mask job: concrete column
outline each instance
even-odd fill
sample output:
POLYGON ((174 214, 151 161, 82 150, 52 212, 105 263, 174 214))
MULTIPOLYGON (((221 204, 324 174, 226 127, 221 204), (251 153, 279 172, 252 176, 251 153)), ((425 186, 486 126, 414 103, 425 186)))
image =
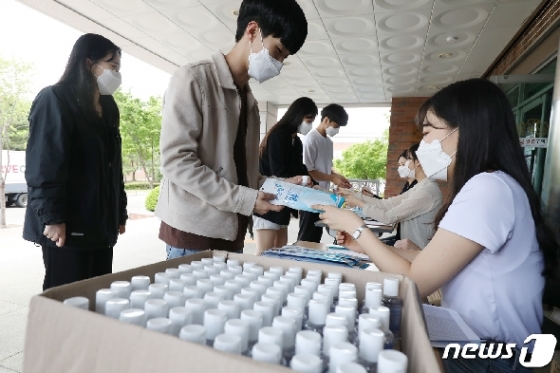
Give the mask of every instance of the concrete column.
POLYGON ((259 111, 261 123, 260 132, 260 137, 262 141, 267 132, 273 125, 277 123, 278 108, 276 105, 269 102, 259 102, 259 111))

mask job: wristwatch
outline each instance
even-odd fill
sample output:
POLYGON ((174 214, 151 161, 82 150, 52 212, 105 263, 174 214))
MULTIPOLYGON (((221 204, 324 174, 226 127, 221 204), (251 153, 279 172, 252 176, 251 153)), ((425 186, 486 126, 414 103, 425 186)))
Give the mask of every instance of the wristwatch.
POLYGON ((356 230, 352 235, 353 239, 356 240, 360 237, 364 229, 368 229, 367 225, 364 224, 357 229, 356 230))

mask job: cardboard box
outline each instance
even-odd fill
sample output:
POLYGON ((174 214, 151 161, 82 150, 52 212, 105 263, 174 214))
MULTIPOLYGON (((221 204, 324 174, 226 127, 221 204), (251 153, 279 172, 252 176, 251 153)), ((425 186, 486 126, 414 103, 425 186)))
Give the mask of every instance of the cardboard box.
MULTIPOLYGON (((128 280, 135 275, 148 275, 153 279, 154 274, 179 265, 214 255, 211 251, 193 255, 54 288, 32 298, 30 308, 26 336, 23 373, 111 373, 201 372, 207 373, 256 372, 282 373, 291 371, 284 367, 257 362, 245 357, 224 353, 202 346, 183 341, 173 336, 157 333, 134 325, 126 324, 96 313, 64 305, 62 301, 69 297, 84 296, 90 299, 90 308, 94 308, 95 292, 99 289, 109 287, 113 281, 128 280)), ((401 339, 401 349, 409 358, 409 373, 435 373, 442 372, 428 338, 420 300, 415 284, 409 279, 398 276, 401 280, 400 293, 404 300, 401 339)), ((236 260, 255 262, 264 267, 280 266, 286 269, 291 266, 300 266, 306 270, 338 271, 343 273, 344 281, 356 284, 359 298, 363 300, 365 283, 369 281, 381 281, 386 277, 395 277, 396 275, 300 262, 266 258, 240 254, 220 253, 236 260)))

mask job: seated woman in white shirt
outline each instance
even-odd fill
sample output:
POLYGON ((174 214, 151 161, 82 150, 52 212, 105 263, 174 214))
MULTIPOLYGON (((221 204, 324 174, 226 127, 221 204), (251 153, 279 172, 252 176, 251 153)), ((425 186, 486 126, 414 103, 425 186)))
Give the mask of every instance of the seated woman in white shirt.
POLYGON ((361 193, 356 193, 348 189, 341 189, 338 193, 345 196, 347 206, 362 208, 364 215, 388 224, 400 223, 400 236, 401 242, 397 241, 396 246, 405 249, 414 249, 419 250, 427 245, 434 233, 434 223, 436 216, 442 205, 442 194, 436 181, 427 178, 417 157, 416 152, 417 146, 412 146, 407 153, 407 160, 403 166, 399 167, 399 173, 406 178, 416 179, 418 183, 411 189, 400 195, 386 199, 377 199, 366 196, 361 193))
POLYGON ((314 207, 324 211, 320 216, 323 222, 339 232, 338 241, 350 249, 367 254, 381 271, 402 274, 416 281, 421 296, 425 296, 442 287, 442 306, 456 310, 481 339, 516 344, 514 357, 506 359, 443 360, 451 372, 476 372, 501 371, 532 372, 519 364, 519 350, 528 336, 540 333, 543 315, 542 300, 545 279, 551 277, 557 267, 559 246, 551 230, 545 225, 538 196, 534 191, 526 162, 519 141, 511 106, 502 90, 487 80, 473 79, 452 84, 438 92, 424 104, 419 113, 419 123, 422 127, 424 136, 417 154, 426 175, 431 178, 443 180, 450 179, 452 185, 448 200, 436 218, 437 229, 431 241, 422 251, 408 251, 411 257, 407 260, 380 242, 376 236, 363 226, 363 221, 352 212, 321 205, 314 207))

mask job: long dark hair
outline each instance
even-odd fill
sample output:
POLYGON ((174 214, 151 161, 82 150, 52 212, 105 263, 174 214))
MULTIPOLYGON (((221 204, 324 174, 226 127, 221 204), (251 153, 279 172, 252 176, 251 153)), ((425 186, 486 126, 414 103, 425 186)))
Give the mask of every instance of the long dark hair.
POLYGON ((67 84, 75 87, 79 105, 87 114, 96 115, 94 104, 94 93, 97 82, 95 76, 87 66, 87 59, 91 60, 93 64, 99 63, 106 55, 111 55, 110 62, 118 55, 121 56, 121 49, 108 39, 98 34, 84 34, 78 39, 74 45, 70 55, 64 72, 57 84, 67 84))
POLYGON ((297 133, 299 127, 302 123, 305 117, 310 116, 317 116, 318 112, 318 108, 312 99, 305 97, 301 97, 294 101, 289 107, 285 114, 268 132, 263 139, 260 145, 259 154, 262 157, 266 150, 269 135, 278 130, 283 130, 292 134, 297 133))
POLYGON ((418 159, 416 152, 418 151, 419 147, 419 143, 415 143, 417 144, 412 145, 409 149, 405 151, 405 155, 404 158, 414 161, 414 162, 419 160, 418 159))
POLYGON ((504 92, 496 85, 484 79, 472 79, 451 84, 437 93, 423 104, 417 116, 417 125, 422 128, 427 111, 431 111, 446 122, 451 128, 459 128, 459 138, 454 171, 447 200, 435 219, 436 227, 443 218, 454 199, 468 180, 480 173, 492 170, 506 173, 518 182, 527 195, 535 225, 536 236, 546 264, 542 274, 548 278, 552 277, 558 265, 558 243, 551 230, 544 222, 540 198, 533 188, 528 168, 520 143, 511 106, 504 92))

